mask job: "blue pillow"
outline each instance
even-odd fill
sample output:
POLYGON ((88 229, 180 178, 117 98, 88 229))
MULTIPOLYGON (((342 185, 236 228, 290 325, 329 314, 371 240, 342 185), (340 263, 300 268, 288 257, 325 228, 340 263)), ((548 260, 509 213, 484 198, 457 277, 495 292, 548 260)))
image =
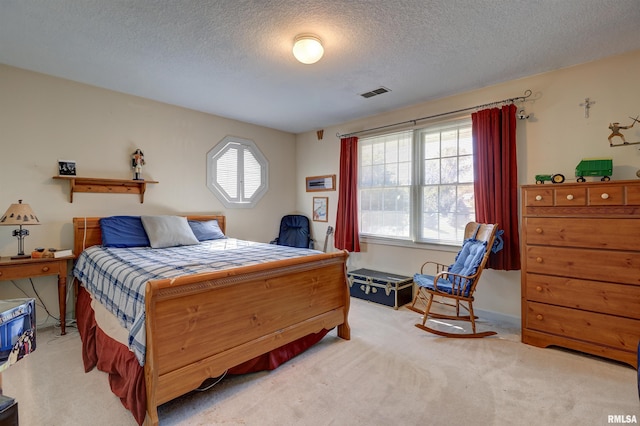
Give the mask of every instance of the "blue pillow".
POLYGON ((141 216, 112 216, 99 219, 102 236, 102 244, 106 247, 122 248, 127 247, 147 247, 151 245, 141 220, 141 216))
POLYGON ((189 220, 188 223, 196 237, 200 241, 220 239, 226 238, 226 237, 219 227, 217 220, 201 221, 189 220))
MULTIPOLYGON (((463 246, 456 258, 454 264, 449 267, 449 272, 455 273, 460 275, 469 276, 474 274, 480 265, 486 251, 487 242, 473 239, 464 240, 463 246)), ((452 283, 454 277, 449 277, 449 279, 452 283)))

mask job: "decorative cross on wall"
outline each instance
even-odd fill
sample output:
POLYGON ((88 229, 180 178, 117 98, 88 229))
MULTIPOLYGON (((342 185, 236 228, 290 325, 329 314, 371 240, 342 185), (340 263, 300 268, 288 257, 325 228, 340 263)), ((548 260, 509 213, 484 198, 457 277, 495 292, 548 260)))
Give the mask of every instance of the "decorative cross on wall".
POLYGON ((581 103, 580 106, 583 106, 585 110, 585 118, 589 118, 589 110, 591 106, 592 105, 596 103, 595 101, 589 101, 591 100, 587 97, 584 102, 585 103, 581 103))

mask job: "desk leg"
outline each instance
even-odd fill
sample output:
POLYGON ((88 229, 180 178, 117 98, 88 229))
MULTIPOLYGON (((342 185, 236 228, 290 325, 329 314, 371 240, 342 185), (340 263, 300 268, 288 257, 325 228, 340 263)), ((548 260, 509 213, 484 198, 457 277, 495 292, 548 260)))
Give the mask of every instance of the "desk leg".
POLYGON ((66 283, 67 279, 67 270, 66 259, 60 267, 60 272, 58 276, 58 289, 60 321, 61 335, 66 335, 66 291, 67 287, 66 283))

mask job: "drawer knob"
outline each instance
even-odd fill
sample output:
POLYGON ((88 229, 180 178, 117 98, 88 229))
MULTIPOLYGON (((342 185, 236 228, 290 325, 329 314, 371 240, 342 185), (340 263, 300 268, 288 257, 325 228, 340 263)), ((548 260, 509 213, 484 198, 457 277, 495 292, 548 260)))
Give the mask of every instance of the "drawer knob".
POLYGON ((537 257, 536 260, 537 263, 541 263, 543 262, 543 258, 541 257, 537 257))
POLYGON ((575 197, 571 194, 569 194, 566 196, 567 200, 573 200, 574 198, 575 197))
POLYGON ((543 320, 543 316, 541 314, 537 314, 536 317, 537 320, 543 320))
POLYGON ((43 272, 47 272, 49 271, 49 267, 48 266, 44 266, 43 268, 42 266, 42 270, 43 272))
POLYGON ((542 196, 541 195, 537 195, 535 198, 536 201, 540 201, 542 200, 542 196))
POLYGON ((542 234, 543 232, 542 228, 536 228, 535 231, 538 234, 542 234))
POLYGON ((542 292, 542 287, 540 286, 536 286, 536 291, 541 292, 542 292))
POLYGON ((3 273, 0 271, 0 275, 1 277, 3 273))
POLYGON ((609 198, 609 194, 605 193, 604 192, 601 196, 602 199, 607 199, 609 198))

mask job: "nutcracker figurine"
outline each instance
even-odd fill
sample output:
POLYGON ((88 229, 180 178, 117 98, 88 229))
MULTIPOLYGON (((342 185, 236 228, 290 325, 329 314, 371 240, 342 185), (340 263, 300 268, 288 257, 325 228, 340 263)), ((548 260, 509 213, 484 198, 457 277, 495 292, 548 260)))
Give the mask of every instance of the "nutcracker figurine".
POLYGON ((145 180, 141 176, 142 165, 145 165, 144 154, 140 149, 136 149, 136 150, 132 155, 132 168, 134 169, 134 173, 133 180, 145 180))

